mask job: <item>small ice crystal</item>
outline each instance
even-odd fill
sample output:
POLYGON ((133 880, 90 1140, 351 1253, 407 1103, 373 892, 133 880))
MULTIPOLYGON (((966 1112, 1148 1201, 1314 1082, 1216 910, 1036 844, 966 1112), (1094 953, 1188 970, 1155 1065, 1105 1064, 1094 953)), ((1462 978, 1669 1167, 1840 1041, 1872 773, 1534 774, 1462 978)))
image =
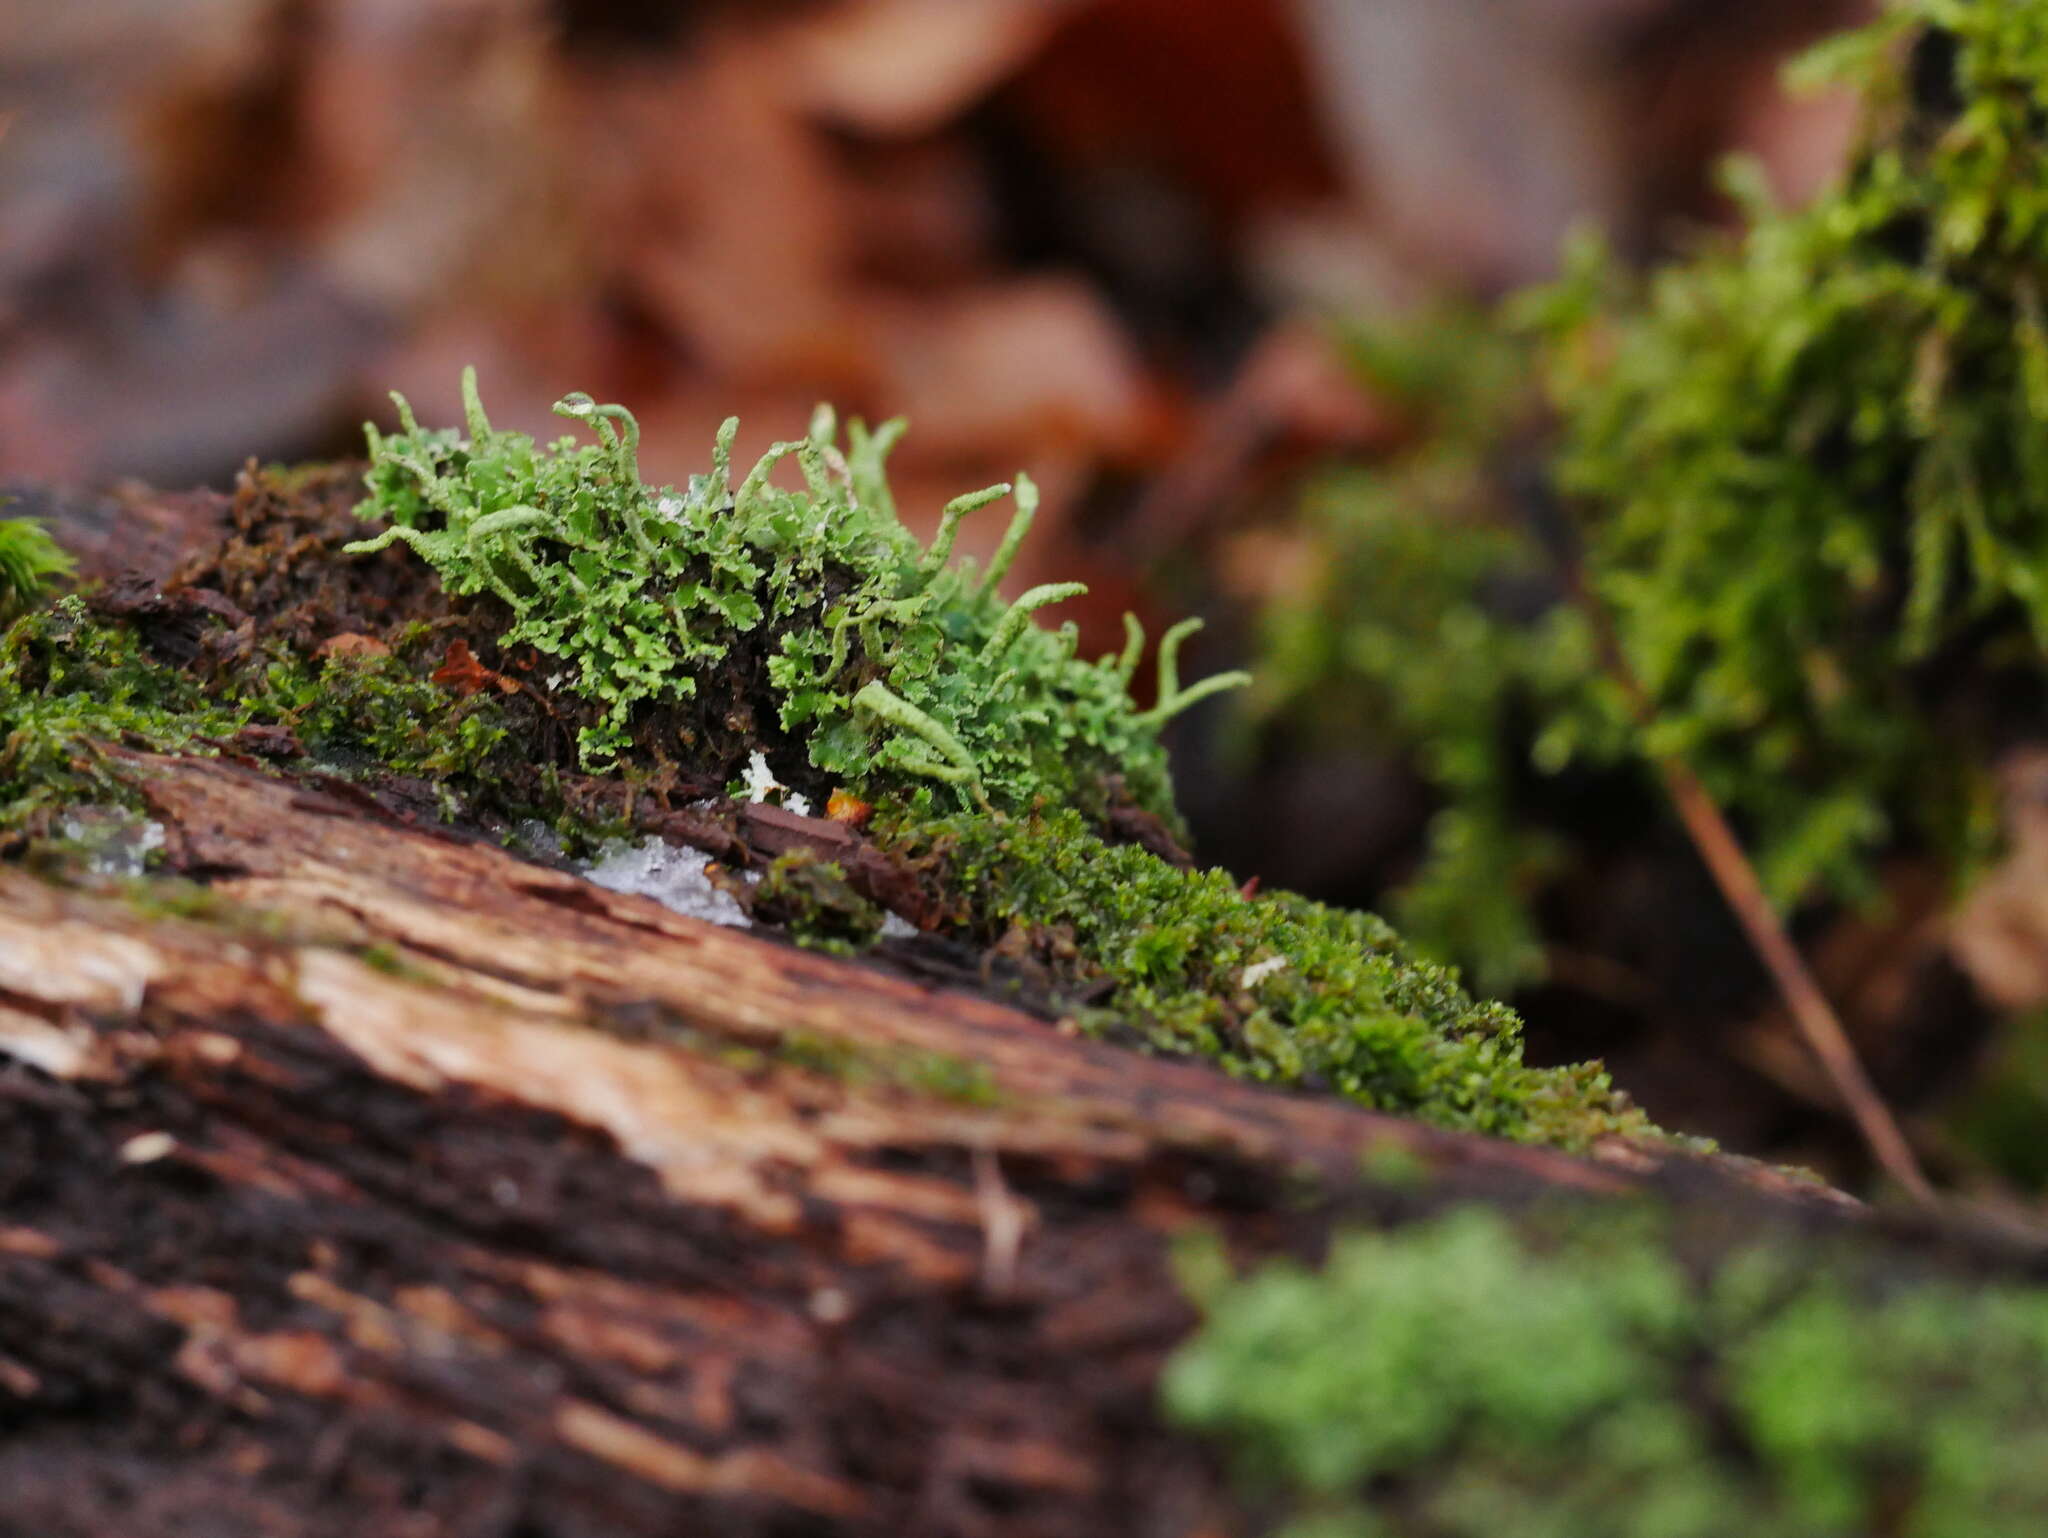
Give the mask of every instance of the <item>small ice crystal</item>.
POLYGON ((749 927, 750 921, 739 903, 711 882, 705 871, 706 858, 696 851, 675 848, 657 836, 649 836, 636 844, 614 839, 603 846, 598 859, 582 872, 588 880, 609 890, 648 896, 679 914, 730 927, 749 927))

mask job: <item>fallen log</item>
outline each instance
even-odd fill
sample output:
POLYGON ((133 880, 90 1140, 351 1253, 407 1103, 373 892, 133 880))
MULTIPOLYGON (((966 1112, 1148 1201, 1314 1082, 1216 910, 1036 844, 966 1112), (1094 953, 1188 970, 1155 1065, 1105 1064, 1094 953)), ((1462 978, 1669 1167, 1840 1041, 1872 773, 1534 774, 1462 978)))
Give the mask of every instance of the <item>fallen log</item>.
POLYGON ((1059 1534, 1218 1531, 1231 1509, 1211 1453, 1161 1423, 1151 1393, 1162 1359, 1195 1322, 1172 1277, 1175 1236, 1209 1227, 1245 1256, 1314 1251, 1338 1216, 1377 1204, 1682 1187, 1834 1220, 1847 1204, 1760 1168, 1617 1146, 1590 1160, 1445 1132, 1068 1036, 1046 1019, 899 974, 713 925, 231 762, 110 751, 165 830, 165 872, 128 888, 84 892, 0 868, 0 1532, 47 1534, 886 1532, 1059 1534), (1369 1174, 1391 1158, 1428 1174, 1426 1199, 1369 1174))

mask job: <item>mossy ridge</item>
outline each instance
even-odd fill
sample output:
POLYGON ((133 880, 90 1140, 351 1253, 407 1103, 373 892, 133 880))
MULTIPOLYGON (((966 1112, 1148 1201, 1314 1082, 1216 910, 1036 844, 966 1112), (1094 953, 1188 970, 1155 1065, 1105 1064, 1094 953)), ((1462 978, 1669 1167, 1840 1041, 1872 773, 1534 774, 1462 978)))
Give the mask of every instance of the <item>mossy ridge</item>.
POLYGON ((1408 744, 1445 801, 1422 872, 1391 909, 1405 930, 1497 988, 1539 975, 1543 962, 1524 896, 1564 852, 1527 814, 1531 777, 1632 775, 1642 752, 1683 754, 1738 821, 1778 903, 1874 897, 1878 856, 1902 845, 1932 850, 1961 884, 1996 845, 1992 763, 2011 740, 2048 729, 2048 319, 2040 286, 2048 249, 2048 3, 1899 0, 1881 22, 1820 49, 1801 70, 1858 84, 1866 98, 1866 143, 1842 184, 1803 210, 1770 208, 1746 171, 1730 179, 1747 200, 1748 231, 1638 282, 1589 244, 1560 283, 1517 299, 1491 330, 1468 320, 1363 347, 1367 371, 1419 402, 1427 444, 1383 471, 1323 484, 1307 503, 1317 585, 1273 606, 1260 684, 1270 711, 1358 720, 1408 744), (1555 483, 1574 503, 1585 569, 1657 711, 1642 734, 1561 581, 1556 507, 1507 487, 1498 458, 1529 434, 1529 382, 1539 378, 1556 421, 1555 483))
POLYGON ((1613 1206, 1541 1211, 1518 1226, 1490 1209, 1458 1208, 1393 1231, 1341 1234, 1320 1273, 1284 1262, 1236 1279, 1211 1247, 1191 1252, 1185 1275, 1208 1319, 1162 1381, 1170 1414, 1227 1442, 1248 1491, 1281 1501, 1288 1538, 1775 1538, 2022 1538, 2048 1521, 2048 1292, 2014 1283, 1969 1284, 1897 1273, 1899 1257, 1793 1232, 1748 1236, 1705 1266, 1681 1264, 1669 1217, 1613 1206))
MULTIPOLYGON (((408 801, 484 827, 517 814, 573 821, 571 805, 655 770, 638 757, 618 759, 610 776, 589 782, 565 770, 579 703, 500 636, 510 617, 497 598, 449 609, 426 566, 399 558, 343 559, 329 480, 286 482, 264 472, 249 480, 227 545, 196 560, 139 608, 107 595, 30 615, 8 638, 18 655, 0 698, 15 756, 4 762, 10 819, 32 806, 128 797, 117 776, 93 773, 82 743, 121 738, 171 752, 243 747, 249 727, 281 727, 323 767, 387 789, 406 780, 408 801), (510 693, 489 685, 458 699, 431 676, 453 637, 475 645, 485 677, 521 679, 510 693), (374 640, 391 655, 346 654, 327 645, 338 635, 374 640)), ((1074 804, 1008 820, 964 813, 933 820, 923 794, 884 803, 895 849, 930 871, 964 939, 1034 949, 1091 1030, 1218 1063, 1249 1078, 1320 1090, 1441 1124, 1579 1148, 1603 1133, 1647 1130, 1595 1069, 1533 1070, 1522 1064, 1515 1018, 1501 1007, 1475 1005, 1448 974, 1412 962, 1378 921, 1276 896, 1247 904, 1221 873, 1194 874, 1103 838, 1095 815, 1074 804)), ((860 948, 876 933, 881 913, 839 878, 831 861, 795 855, 772 870, 761 916, 835 948, 860 948)))
MULTIPOLYGON (((704 754, 735 712, 776 729, 798 751, 815 786, 916 794, 927 805, 933 780, 953 788, 967 805, 1016 808, 1046 797, 1103 813, 1112 784, 1160 816, 1172 809, 1159 730, 1173 713, 1244 678, 1229 674, 1181 689, 1175 660, 1192 622, 1172 629, 1159 646, 1159 704, 1141 711, 1128 693, 1144 638, 1133 618, 1124 652, 1089 664, 1076 658, 1077 629, 1043 630, 1033 613, 1084 591, 1079 584, 1042 585, 1005 604, 996 592, 1036 511, 1036 489, 1020 475, 1011 529, 985 572, 949 560, 960 521, 1013 490, 997 485, 948 503, 932 546, 922 550, 896 518, 883 463, 902 426, 850 424, 842 452, 835 414, 821 407, 804 439, 781 443, 737 480, 730 461, 736 421, 719 431, 711 470, 682 489, 645 487, 638 474, 638 427, 629 411, 571 395, 554 409, 593 428, 595 445, 564 438, 547 447, 490 426, 471 371, 465 372, 466 432, 422 429, 401 397, 399 436, 369 430, 371 465, 361 516, 389 520, 383 532, 350 548, 363 553, 403 542, 432 565, 453 595, 494 595, 513 616, 502 643, 530 647, 567 665, 551 682, 599 708, 579 737, 583 766, 603 770, 637 746, 704 754), (803 490, 778 488, 770 476, 785 458, 801 467, 803 490)), ((746 754, 725 748, 735 770, 746 754)))
POLYGON ((1523 1063, 1519 1020, 1504 1004, 1474 1002, 1451 972, 1413 957, 1385 923, 1373 915, 1332 909, 1285 892, 1246 897, 1225 872, 1181 869, 1134 845, 1106 845, 1071 809, 1001 822, 968 816, 897 824, 882 831, 884 846, 933 868, 976 941, 1030 953, 1071 1002, 1075 1019, 1096 1033, 1138 1040, 1153 1050, 1214 1061, 1233 1074, 1266 1083, 1324 1090, 1370 1107, 1454 1128, 1579 1149, 1603 1135, 1645 1135, 1655 1130, 1594 1064, 1542 1070, 1523 1063))
POLYGON ((418 776, 451 797, 483 790, 507 751, 507 729, 489 697, 457 701, 410 668, 402 656, 305 658, 278 644, 259 648, 209 681, 154 657, 134 627, 95 615, 84 596, 70 595, 19 620, 0 637, 0 825, 19 827, 65 806, 89 802, 138 806, 127 779, 105 768, 93 744, 124 743, 151 751, 210 755, 235 745, 238 735, 253 727, 282 728, 296 746, 317 756, 343 755, 373 762, 381 773, 418 776))

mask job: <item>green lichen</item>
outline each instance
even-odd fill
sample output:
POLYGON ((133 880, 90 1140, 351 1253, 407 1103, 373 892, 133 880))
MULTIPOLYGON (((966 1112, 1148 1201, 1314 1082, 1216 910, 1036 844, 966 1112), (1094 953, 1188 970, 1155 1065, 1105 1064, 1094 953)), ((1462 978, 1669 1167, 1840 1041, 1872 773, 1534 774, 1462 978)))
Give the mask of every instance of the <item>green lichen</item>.
POLYGON ((772 1051, 772 1061, 852 1086, 891 1088, 919 1096, 964 1106, 987 1107, 1001 1104, 1001 1091, 987 1065, 944 1053, 864 1043, 806 1032, 785 1034, 772 1051))
POLYGON ((1224 872, 1183 870, 1136 846, 1105 844, 1072 810, 1001 822, 967 816, 900 825, 884 841, 911 858, 937 868, 974 938, 1041 968, 1081 1024, 1099 1034, 1140 1042, 1152 1050, 1213 1061, 1233 1074, 1264 1083, 1321 1089, 1365 1105, 1454 1128, 1581 1148, 1600 1135, 1652 1130, 1595 1064, 1542 1070, 1523 1063, 1519 1019, 1503 1004, 1474 1002, 1450 972, 1413 957, 1386 924, 1372 915, 1336 910, 1281 891, 1247 898, 1224 872))
POLYGON ((1457 331, 1403 374, 1399 348, 1368 360, 1427 404, 1430 444, 1379 473, 1324 488, 1313 507, 1314 590, 1275 605, 1271 702, 1276 709, 1363 720, 1410 747, 1445 802, 1426 865, 1395 911, 1405 927, 1502 987, 1542 966, 1526 901, 1563 853, 1529 786, 1571 772, 1630 778, 1644 755, 1681 754, 1735 817, 1778 903, 1872 897, 1878 856, 1905 846, 1933 851, 1960 883, 1996 841, 1990 768, 2007 742, 2048 725, 2048 330, 2041 289, 2048 253, 2048 4, 1902 0, 1879 24, 1827 47, 1802 72, 1861 84, 1867 140, 1841 185, 1802 210, 1773 209, 1740 172, 1749 228, 1639 282, 1588 246, 1565 281, 1514 304, 1511 339, 1457 331), (1576 539, 1578 558, 1655 710, 1644 731, 1600 667, 1583 617, 1566 601, 1560 547, 1576 539), (1553 474, 1571 515, 1510 486, 1499 462, 1534 443, 1509 362, 1542 379, 1556 423, 1553 474), (1429 365, 1463 349, 1463 368, 1429 365))
POLYGON ((1225 1439, 1248 1489, 1280 1502, 1288 1538, 1820 1538, 2022 1538, 2048 1523, 2048 1294, 2036 1288, 1903 1277, 1842 1244, 1816 1244, 1786 1232, 1738 1245, 1705 1268, 1676 1260, 1663 1220, 1630 1210, 1552 1214, 1518 1229, 1494 1212, 1465 1208, 1394 1231, 1341 1235, 1320 1273, 1281 1263, 1236 1280, 1213 1248, 1193 1254, 1186 1275, 1208 1319, 1164 1377, 1168 1410, 1185 1424, 1225 1439))
POLYGON ((960 522, 1012 490, 995 486, 948 503, 932 546, 921 550, 897 519, 883 463, 902 426, 850 424, 843 451, 834 415, 821 407, 806 438, 779 444, 737 481, 729 459, 737 424, 720 430, 710 471, 682 489, 645 487, 638 474, 638 427, 627 410, 571 395, 555 409, 593 429, 595 445, 565 438, 548 447, 490 426, 470 372, 465 375, 466 431, 423 430, 400 398, 401 435, 370 434, 371 469, 361 515, 388 520, 383 533, 349 548, 364 553, 402 541, 433 565, 451 594, 496 598, 512 616, 502 640, 562 662, 561 684, 600 710, 578 739, 584 765, 601 769, 636 747, 656 755, 712 750, 735 710, 755 712, 769 734, 786 736, 821 783, 900 793, 937 780, 972 805, 1017 808, 1041 797, 1100 805, 1112 781, 1158 812, 1171 806, 1158 730, 1173 713, 1243 678, 1230 675, 1181 690, 1174 667, 1181 628, 1160 649, 1160 704, 1142 712, 1128 694, 1138 646, 1091 664, 1075 657, 1075 627, 1047 632, 1032 621, 1036 611, 1084 591, 1077 583, 1037 587, 1006 604, 995 592, 1036 510, 1036 488, 1020 476, 1009 534, 986 572, 949 561, 960 522), (793 457, 802 473, 801 491, 774 485, 776 466, 793 457))

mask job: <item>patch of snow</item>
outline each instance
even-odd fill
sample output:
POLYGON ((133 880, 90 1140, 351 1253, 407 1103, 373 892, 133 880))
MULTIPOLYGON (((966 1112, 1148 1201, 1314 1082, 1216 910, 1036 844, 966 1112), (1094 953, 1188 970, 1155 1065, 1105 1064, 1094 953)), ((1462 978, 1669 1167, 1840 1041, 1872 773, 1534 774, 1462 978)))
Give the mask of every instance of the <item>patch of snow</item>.
POLYGON ((657 836, 651 835, 635 844, 616 839, 603 846, 597 859, 581 871, 585 878, 606 889, 651 897, 676 913, 730 927, 750 927, 750 921, 739 903, 713 883, 705 873, 706 858, 697 851, 675 848, 657 836))
POLYGON ((916 927, 894 912, 885 912, 880 934, 883 939, 914 938, 919 932, 916 927))

